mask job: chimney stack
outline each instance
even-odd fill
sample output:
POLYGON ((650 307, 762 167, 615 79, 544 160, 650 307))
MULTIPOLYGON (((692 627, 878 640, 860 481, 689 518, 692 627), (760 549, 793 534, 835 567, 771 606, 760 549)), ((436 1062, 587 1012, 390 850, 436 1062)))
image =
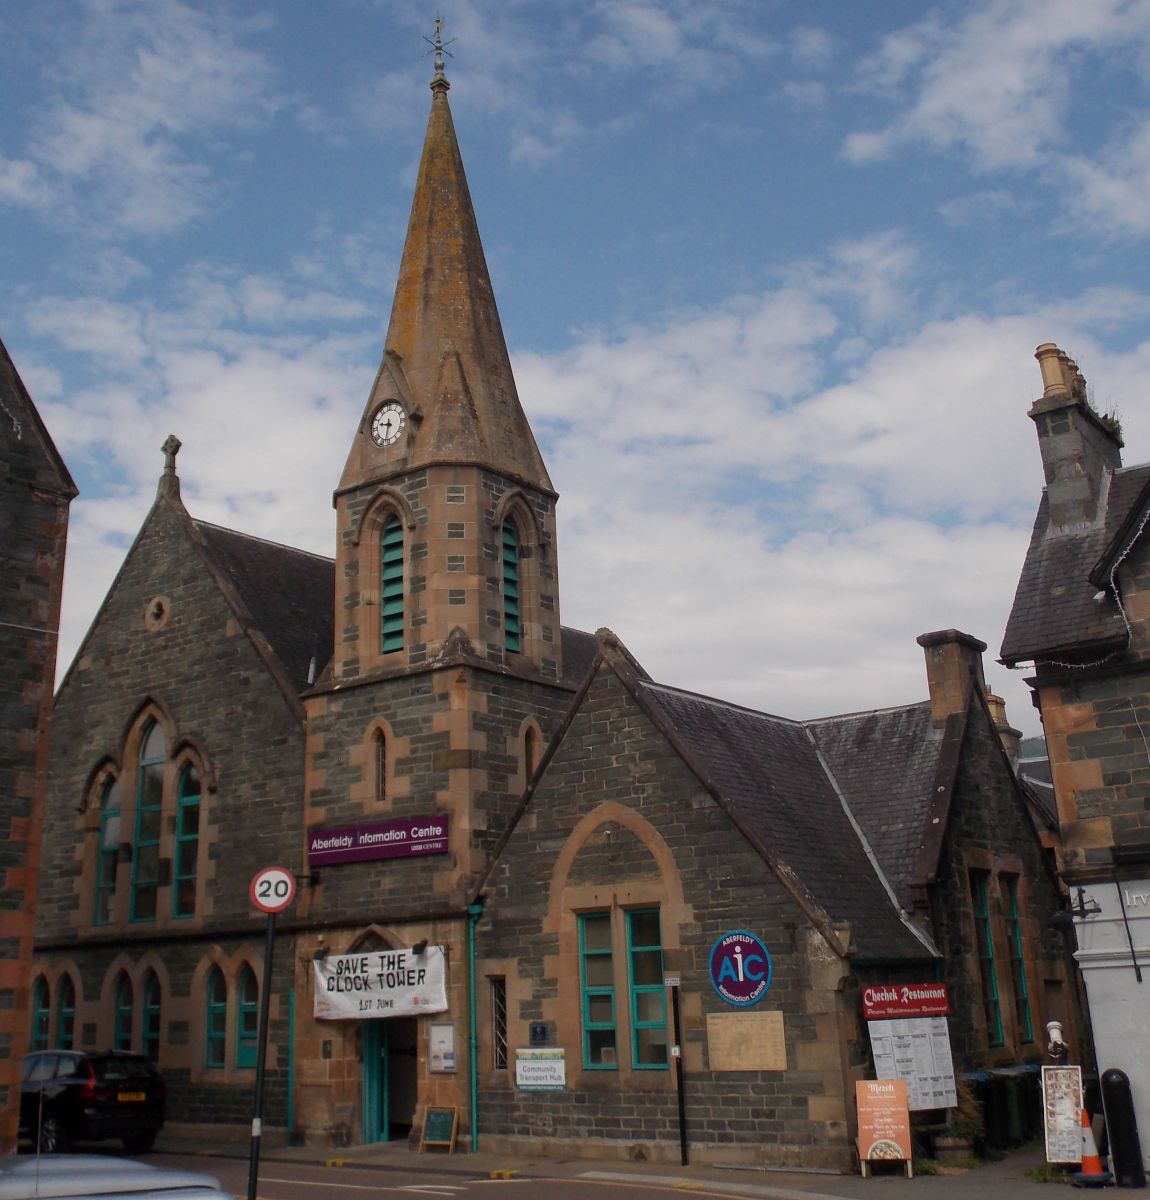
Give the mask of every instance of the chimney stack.
POLYGON ((1121 434, 1101 419, 1089 402, 1085 381, 1075 362, 1051 342, 1039 346, 1034 354, 1040 365, 1044 391, 1042 397, 1033 403, 1028 415, 1036 422, 1046 484, 1050 522, 1054 531, 1093 526, 1100 518, 1109 474, 1121 466, 1121 434))
POLYGON ((932 723, 936 728, 943 726, 950 715, 966 710, 972 687, 977 686, 986 695, 982 656, 987 648, 987 644, 954 628, 920 635, 916 640, 924 649, 931 706, 932 723))

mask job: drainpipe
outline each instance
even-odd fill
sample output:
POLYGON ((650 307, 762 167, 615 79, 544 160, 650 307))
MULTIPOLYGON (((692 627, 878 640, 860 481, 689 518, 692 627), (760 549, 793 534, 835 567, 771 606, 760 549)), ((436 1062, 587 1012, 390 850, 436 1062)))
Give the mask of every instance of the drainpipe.
POLYGON ((477 1058, 478 1041, 477 1034, 476 960, 475 929, 484 909, 482 898, 467 907, 468 923, 469 1019, 469 1052, 471 1139, 471 1153, 478 1153, 478 1081, 477 1058))

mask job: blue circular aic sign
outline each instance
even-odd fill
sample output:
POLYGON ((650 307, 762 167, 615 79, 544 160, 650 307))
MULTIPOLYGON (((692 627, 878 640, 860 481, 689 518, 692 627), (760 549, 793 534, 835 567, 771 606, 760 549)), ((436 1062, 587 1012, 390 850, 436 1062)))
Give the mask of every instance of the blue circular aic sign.
POLYGON ((719 996, 727 1003, 737 1007, 748 1007, 762 999, 770 988, 773 971, 771 956, 761 939, 746 930, 735 930, 722 935, 712 947, 709 966, 712 985, 719 996))

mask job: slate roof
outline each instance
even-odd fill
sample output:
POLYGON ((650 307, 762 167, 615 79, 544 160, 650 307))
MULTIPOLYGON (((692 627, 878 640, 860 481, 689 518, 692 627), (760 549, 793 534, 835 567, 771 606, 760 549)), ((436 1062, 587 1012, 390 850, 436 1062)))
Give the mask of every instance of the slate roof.
POLYGON ((848 802, 900 903, 909 910, 914 903, 909 883, 914 875, 931 804, 931 792, 943 747, 944 729, 932 726, 930 702, 811 721, 808 726, 830 770, 848 802))
POLYGON ((1050 527, 1047 494, 1043 494, 1002 644, 1001 659, 1007 665, 1079 652, 1099 651, 1126 642, 1126 628, 1112 594, 1100 603, 1093 598, 1105 585, 1112 561, 1122 550, 1132 533, 1131 524, 1150 501, 1150 464, 1116 470, 1110 480, 1103 520, 1094 528, 1062 531, 1050 527))
POLYGON ((301 691, 307 684, 314 656, 314 672, 318 677, 333 652, 334 561, 330 559, 196 520, 194 524, 214 562, 234 588, 250 615, 254 626, 263 634, 293 683, 301 691))
MULTIPOLYGON (((819 740, 834 741, 826 730, 815 734, 813 726, 769 715, 646 681, 637 681, 638 691, 661 713, 700 770, 769 851, 788 866, 832 920, 851 922, 855 957, 864 960, 926 960, 935 955, 905 926, 868 853, 869 847, 844 808, 833 779, 820 757, 819 740)), ((884 714, 863 714, 861 718, 879 718, 869 726, 877 731, 884 714)), ((867 782, 864 773, 851 778, 856 791, 867 782)), ((843 790, 846 801, 853 808, 857 798, 843 790)), ((877 811, 881 782, 870 808, 877 811)))

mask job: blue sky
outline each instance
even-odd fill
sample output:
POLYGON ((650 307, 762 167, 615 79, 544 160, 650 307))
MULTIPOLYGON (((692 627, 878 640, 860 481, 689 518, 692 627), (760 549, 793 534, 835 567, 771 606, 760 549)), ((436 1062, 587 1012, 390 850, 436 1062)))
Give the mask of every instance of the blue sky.
MULTIPOLYGON (((768 0, 468 0, 443 6, 451 104, 522 399, 560 494, 559 545, 564 623, 614 629, 657 679, 792 717, 808 717, 915 701, 926 694, 918 633, 955 626, 988 642, 988 678, 1025 732, 1038 731, 1020 675, 993 666, 1043 480, 1028 407, 1040 390, 1034 346, 1052 340, 1079 360, 1097 406, 1121 416, 1130 464, 1150 458, 1144 379, 1150 366, 1150 2, 1137 0, 965 0, 961 3, 773 3, 768 0)), ((178 434, 184 499, 194 516, 325 554, 334 550, 331 496, 379 359, 428 106, 434 7, 394 2, 43 0, 0 7, 0 332, 82 490, 73 510, 60 660, 68 663, 153 499, 167 433, 178 434)))

